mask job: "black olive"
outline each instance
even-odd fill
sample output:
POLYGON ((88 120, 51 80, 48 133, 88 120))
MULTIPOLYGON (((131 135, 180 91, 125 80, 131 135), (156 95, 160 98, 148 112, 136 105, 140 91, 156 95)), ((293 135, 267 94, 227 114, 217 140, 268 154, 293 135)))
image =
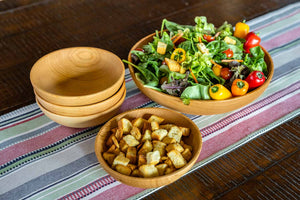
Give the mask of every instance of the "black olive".
POLYGON ((241 75, 244 75, 246 77, 250 74, 250 70, 247 66, 243 65, 244 69, 241 71, 241 75))
POLYGON ((136 65, 140 62, 139 58, 134 54, 131 54, 132 63, 136 65))

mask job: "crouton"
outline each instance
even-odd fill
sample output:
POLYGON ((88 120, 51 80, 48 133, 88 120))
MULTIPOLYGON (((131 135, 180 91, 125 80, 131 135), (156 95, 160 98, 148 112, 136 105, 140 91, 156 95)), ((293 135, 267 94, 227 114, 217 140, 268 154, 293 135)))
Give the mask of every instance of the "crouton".
POLYGON ((123 155, 119 155, 117 156, 116 156, 113 162, 112 166, 114 167, 119 164, 122 165, 127 166, 127 164, 131 161, 123 155))
POLYGON ((160 176, 163 175, 164 175, 165 171, 168 166, 168 165, 164 163, 162 164, 156 165, 156 167, 160 176))
POLYGON ((146 130, 150 130, 151 132, 151 123, 147 121, 144 121, 143 129, 143 133, 145 133, 146 130))
POLYGON ((109 153, 113 153, 115 151, 116 147, 114 144, 112 145, 111 145, 109 149, 106 151, 109 153))
POLYGON ((192 153, 191 152, 187 147, 181 154, 186 161, 189 161, 192 157, 192 153))
POLYGON ((159 163, 160 159, 160 155, 159 151, 154 151, 152 152, 148 152, 146 155, 147 164, 155 165, 159 163))
POLYGON ((142 137, 141 141, 144 142, 147 140, 151 141, 152 140, 151 133, 153 133, 149 130, 145 130, 145 132, 143 136, 142 137))
POLYGON ((169 152, 173 150, 176 150, 181 153, 182 151, 183 153, 184 149, 179 143, 171 143, 173 144, 169 144, 166 148, 166 151, 169 152))
POLYGON ((132 125, 140 129, 141 130, 143 128, 145 119, 141 118, 137 118, 132 121, 132 125))
POLYGON ((180 153, 176 150, 173 150, 167 153, 167 154, 170 159, 175 167, 175 168, 179 169, 177 168, 181 168, 186 165, 186 161, 180 153))
POLYGON ((130 132, 130 134, 136 138, 136 140, 140 140, 141 138, 141 132, 140 131, 137 127, 133 126, 130 132))
POLYGON ((119 129, 123 131, 123 134, 127 134, 130 133, 130 132, 132 128, 132 124, 128 119, 124 118, 122 118, 122 119, 118 121, 118 125, 119 129))
POLYGON ((159 129, 159 123, 155 121, 153 121, 149 124, 151 124, 151 130, 154 131, 159 129))
POLYGON ((157 168, 153 165, 152 165, 146 164, 148 165, 143 165, 139 167, 139 169, 141 173, 142 176, 146 178, 159 176, 159 174, 157 168))
POLYGON ((190 128, 183 127, 179 127, 179 128, 181 131, 183 136, 189 136, 190 134, 190 128))
POLYGON ((121 139, 123 140, 120 140, 119 144, 121 152, 122 151, 123 152, 127 152, 127 150, 129 146, 125 141, 126 140, 121 139))
POLYGON ((169 158, 165 160, 164 163, 168 165, 168 167, 174 167, 172 162, 170 158, 168 157, 169 158))
POLYGON ((173 124, 162 124, 164 125, 160 125, 160 129, 166 129, 168 132, 172 126, 176 126, 173 124))
POLYGON ((173 138, 175 139, 177 143, 181 143, 180 142, 182 135, 182 133, 180 129, 176 126, 173 126, 169 131, 167 135, 169 136, 167 137, 173 138))
POLYGON ((146 156, 147 155, 142 154, 138 156, 138 166, 139 166, 143 165, 147 163, 146 156))
POLYGON ((117 169, 115 170, 122 174, 130 176, 128 175, 130 175, 132 170, 128 167, 123 165, 117 164, 115 168, 117 169))
POLYGON ((182 145, 185 150, 187 147, 190 151, 191 153, 192 151, 192 146, 191 146, 187 144, 184 144, 182 145))
POLYGON ((149 119, 148 118, 148 122, 150 122, 150 123, 154 121, 158 123, 159 124, 161 124, 164 120, 164 118, 159 117, 155 115, 151 115, 149 119))
POLYGON ((115 157, 116 157, 116 155, 112 153, 104 152, 103 155, 104 160, 106 160, 109 165, 112 165, 115 157))
POLYGON ((169 174, 175 171, 176 169, 173 167, 168 167, 167 169, 166 167, 165 174, 165 175, 169 174))
POLYGON ((112 140, 114 144, 117 148, 119 148, 119 144, 117 139, 114 134, 112 137, 112 140))
POLYGON ((130 163, 133 164, 137 163, 136 162, 137 156, 137 149, 134 147, 128 147, 126 155, 126 158, 130 159, 130 163))
POLYGON ((176 140, 173 138, 171 138, 167 136, 165 136, 162 141, 163 143, 168 144, 176 143, 176 140))
POLYGON ((137 146, 139 144, 139 140, 138 142, 135 137, 131 135, 127 135, 123 137, 123 139, 128 145, 129 146, 137 146))
POLYGON ((165 154, 165 150, 166 144, 160 141, 155 141, 157 140, 153 141, 153 151, 159 151, 160 155, 160 156, 164 156, 165 154))
POLYGON ((133 172, 136 168, 137 170, 137 165, 133 164, 130 164, 130 163, 126 166, 129 167, 133 172))
POLYGON ((152 151, 153 147, 152 143, 148 140, 146 140, 146 141, 143 145, 139 150, 138 154, 142 154, 146 155, 147 153, 152 151))
POLYGON ((131 176, 138 177, 140 177, 140 173, 139 169, 136 169, 132 171, 131 176))
POLYGON ((164 129, 159 129, 154 131, 153 131, 151 135, 153 140, 159 140, 161 141, 168 133, 168 131, 164 129))
POLYGON ((112 133, 111 133, 108 138, 105 144, 106 144, 107 147, 109 147, 113 145, 112 137, 115 135, 112 133))
POLYGON ((117 140, 120 141, 121 140, 123 135, 123 131, 122 131, 118 128, 117 127, 114 134, 117 140))

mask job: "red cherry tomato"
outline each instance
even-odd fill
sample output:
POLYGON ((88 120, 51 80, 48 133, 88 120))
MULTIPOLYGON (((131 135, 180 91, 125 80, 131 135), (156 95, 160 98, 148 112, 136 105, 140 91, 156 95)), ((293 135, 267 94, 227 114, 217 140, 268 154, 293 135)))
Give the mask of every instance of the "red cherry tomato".
POLYGON ((233 51, 230 49, 228 49, 222 52, 225 53, 228 59, 229 58, 233 57, 233 51))
POLYGON ((226 68, 222 68, 220 74, 221 77, 226 80, 230 79, 232 76, 232 71, 231 73, 230 69, 225 67, 226 68))
POLYGON ((139 48, 139 47, 134 50, 144 52, 144 49, 143 48, 139 48))

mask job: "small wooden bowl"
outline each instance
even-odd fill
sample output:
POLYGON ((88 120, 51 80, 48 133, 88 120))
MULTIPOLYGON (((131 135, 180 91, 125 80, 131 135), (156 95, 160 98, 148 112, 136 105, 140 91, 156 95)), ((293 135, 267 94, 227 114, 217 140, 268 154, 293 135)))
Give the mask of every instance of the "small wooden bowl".
POLYGON ((42 106, 36 98, 37 103, 40 108, 44 113, 47 116, 54 121, 60 124, 68 127, 79 128, 84 128, 93 126, 98 125, 105 122, 114 116, 119 110, 126 96, 126 92, 124 92, 122 97, 121 97, 120 101, 110 108, 102 112, 91 115, 78 117, 65 116, 56 114, 49 111, 42 106))
MULTIPOLYGON (((259 97, 265 90, 268 86, 273 76, 274 71, 274 67, 272 59, 269 53, 262 47, 265 54, 265 59, 268 69, 269 73, 267 79, 263 85, 259 87, 254 90, 249 92, 245 96, 236 97, 224 100, 190 100, 190 105, 185 105, 179 97, 172 96, 165 93, 154 90, 146 87, 136 78, 135 73, 134 66, 128 65, 131 75, 135 83, 140 90, 144 94, 152 100, 164 106, 184 113, 196 115, 210 115, 224 113, 235 110, 244 106, 250 103, 259 97)), ((139 47, 141 48, 148 43, 153 41, 155 33, 145 37, 136 43, 129 52, 139 47)), ((131 53, 129 53, 128 58, 129 61, 132 62, 131 53)))
POLYGON ((175 181, 181 177, 190 170, 198 158, 200 154, 202 146, 202 137, 198 127, 194 123, 191 119, 180 113, 169 109, 159 108, 143 108, 129 111, 119 114, 107 122, 100 130, 96 138, 95 145, 95 151, 97 158, 104 170, 117 180, 125 184, 136 187, 145 188, 153 188, 158 187, 169 184, 175 181), (124 175, 114 170, 108 165, 104 159, 102 153, 108 150, 105 143, 109 135, 111 129, 117 127, 117 121, 124 117, 130 120, 140 117, 147 119, 153 114, 165 119, 166 121, 163 123, 173 123, 179 126, 189 127, 191 130, 191 134, 186 138, 184 138, 184 142, 192 146, 193 148, 192 155, 192 159, 182 168, 177 170, 170 174, 156 177, 150 178, 133 177, 124 175))
POLYGON ((73 47, 55 51, 44 56, 37 61, 33 66, 30 73, 30 79, 34 89, 43 99, 56 105, 71 106, 78 106, 92 104, 107 99, 118 91, 124 81, 125 70, 124 65, 118 56, 108 51, 102 49, 90 47, 73 47))
POLYGON ((113 106, 120 101, 126 89, 125 86, 125 81, 124 81, 122 86, 121 87, 117 92, 117 93, 105 100, 93 104, 81 106, 64 106, 53 104, 45 100, 41 97, 39 95, 37 92, 35 92, 36 98, 41 105, 47 110, 53 113, 60 115, 68 116, 73 117, 87 116, 90 115, 103 112, 113 106))

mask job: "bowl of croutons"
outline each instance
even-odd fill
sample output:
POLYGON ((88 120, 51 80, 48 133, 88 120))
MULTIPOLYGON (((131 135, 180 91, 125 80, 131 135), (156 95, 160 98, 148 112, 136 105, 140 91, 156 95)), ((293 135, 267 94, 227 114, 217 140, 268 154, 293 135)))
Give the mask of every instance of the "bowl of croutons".
POLYGON ((141 188, 154 188, 169 184, 177 180, 190 170, 197 160, 200 154, 202 146, 202 137, 198 127, 193 121, 184 115, 176 111, 163 108, 141 108, 122 113, 109 120, 100 130, 97 135, 95 143, 95 152, 99 162, 105 171, 117 180, 128 185, 141 188))

